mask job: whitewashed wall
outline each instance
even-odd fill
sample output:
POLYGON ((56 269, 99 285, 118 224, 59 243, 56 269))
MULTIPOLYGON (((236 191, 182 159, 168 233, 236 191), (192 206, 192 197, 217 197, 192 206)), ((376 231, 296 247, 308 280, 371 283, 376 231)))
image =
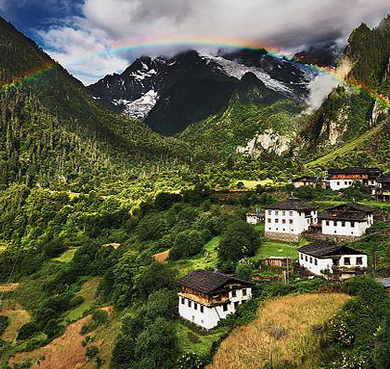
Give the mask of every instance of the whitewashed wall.
POLYGON ((317 217, 317 210, 312 211, 310 217, 306 218, 304 211, 286 210, 275 210, 267 209, 265 213, 265 231, 267 232, 284 233, 298 235, 303 232, 308 230, 311 224, 316 224, 318 220, 317 217), (279 221, 276 224, 276 218, 279 221), (285 223, 282 223, 284 219, 285 223))
MULTIPOLYGON (((332 271, 333 262, 331 258, 325 259, 316 258, 312 256, 301 253, 299 253, 299 264, 303 267, 307 269, 316 275, 321 276, 321 271, 327 270, 332 271)), ((359 267, 362 268, 367 268, 368 264, 368 260, 367 255, 360 254, 358 255, 342 255, 340 259, 339 265, 340 267, 353 268, 359 267), (357 264, 357 258, 362 258, 362 264, 357 264), (345 261, 346 258, 349 258, 351 264, 346 264, 345 261)))
POLYGON ((359 237, 365 234, 368 228, 372 226, 374 222, 373 215, 370 215, 367 221, 357 222, 345 221, 343 226, 343 221, 331 220, 321 220, 322 226, 322 233, 326 235, 351 236, 359 237), (354 226, 351 225, 354 224, 354 226))

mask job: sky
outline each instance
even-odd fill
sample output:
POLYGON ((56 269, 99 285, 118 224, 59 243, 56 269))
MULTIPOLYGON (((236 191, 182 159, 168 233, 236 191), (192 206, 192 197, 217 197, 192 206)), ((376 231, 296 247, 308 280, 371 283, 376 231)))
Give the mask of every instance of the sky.
POLYGON ((144 55, 156 56, 161 54, 170 55, 187 48, 192 47, 204 52, 213 52, 218 50, 221 44, 233 44, 237 45, 256 44, 278 50, 283 53, 293 53, 331 42, 335 42, 341 46, 345 44, 352 30, 364 22, 373 28, 390 12, 390 0, 185 0, 0 0, 0 14, 10 21, 21 31, 36 41, 48 53, 85 84, 93 83, 105 75, 122 71, 137 57, 144 55))

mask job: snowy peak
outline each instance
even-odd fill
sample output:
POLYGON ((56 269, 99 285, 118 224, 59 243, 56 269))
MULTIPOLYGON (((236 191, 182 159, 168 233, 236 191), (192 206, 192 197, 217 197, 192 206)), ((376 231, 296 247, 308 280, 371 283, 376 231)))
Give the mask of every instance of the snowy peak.
POLYGON ((142 119, 154 129, 167 134, 174 134, 185 128, 187 125, 205 118, 220 109, 226 104, 237 85, 248 74, 255 78, 263 88, 297 101, 304 101, 308 95, 308 85, 312 77, 302 68, 282 59, 272 57, 264 50, 242 50, 226 54, 220 53, 216 55, 201 54, 194 50, 190 50, 178 54, 171 58, 160 57, 153 59, 149 57, 142 57, 136 60, 120 75, 116 74, 110 75, 86 88, 91 96, 103 105, 115 111, 137 119, 142 119), (173 120, 173 128, 159 127, 166 124, 167 120, 173 120), (188 113, 183 111, 174 114, 173 109, 191 109, 188 113), (192 103, 188 100, 197 98, 197 102, 192 103), (202 100, 204 96, 208 96, 206 101, 202 100), (183 122, 178 121, 183 118, 183 122))

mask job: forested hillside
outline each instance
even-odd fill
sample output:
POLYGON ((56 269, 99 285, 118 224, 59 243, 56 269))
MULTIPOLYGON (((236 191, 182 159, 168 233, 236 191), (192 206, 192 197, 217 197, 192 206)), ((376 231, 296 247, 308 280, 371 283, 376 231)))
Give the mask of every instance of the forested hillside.
POLYGON ((185 144, 174 139, 164 138, 148 129, 144 124, 120 117, 107 111, 95 103, 86 93, 83 85, 47 56, 33 42, 22 35, 11 25, 0 17, 0 50, 2 57, 0 61, 0 84, 1 138, 0 142, 1 154, 1 182, 4 187, 15 181, 33 185, 38 184, 42 186, 67 183, 78 180, 86 174, 97 181, 104 177, 114 177, 136 174, 141 166, 179 162, 185 162, 187 149, 185 144))
POLYGON ((386 17, 377 28, 371 29, 364 24, 352 32, 344 55, 339 63, 340 68, 346 64, 350 66, 350 70, 346 78, 347 83, 333 90, 319 109, 309 119, 301 137, 295 146, 295 150, 300 150, 300 157, 309 164, 311 168, 324 168, 335 165, 348 166, 371 165, 389 169, 388 155, 390 148, 390 124, 389 115, 390 103, 388 98, 390 94, 389 69, 390 65, 390 18, 386 17))

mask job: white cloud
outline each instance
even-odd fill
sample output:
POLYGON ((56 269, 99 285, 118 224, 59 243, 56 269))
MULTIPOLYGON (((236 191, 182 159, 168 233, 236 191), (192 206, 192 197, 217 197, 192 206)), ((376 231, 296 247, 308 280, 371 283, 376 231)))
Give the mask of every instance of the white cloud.
MULTIPOLYGON (((128 54, 108 51, 120 46, 128 46, 138 44, 155 44, 160 40, 185 41, 209 40, 216 43, 240 43, 244 44, 248 42, 274 46, 283 50, 295 51, 301 48, 324 40, 337 39, 346 40, 352 30, 363 21, 374 27, 390 10, 388 0, 248 0, 242 1, 228 0, 85 0, 82 10, 83 17, 75 17, 69 24, 39 34, 50 48, 50 54, 86 83, 96 80, 106 73, 120 70, 126 67, 128 54)), ((133 57, 144 53, 153 54, 162 47, 133 50, 133 57)))

